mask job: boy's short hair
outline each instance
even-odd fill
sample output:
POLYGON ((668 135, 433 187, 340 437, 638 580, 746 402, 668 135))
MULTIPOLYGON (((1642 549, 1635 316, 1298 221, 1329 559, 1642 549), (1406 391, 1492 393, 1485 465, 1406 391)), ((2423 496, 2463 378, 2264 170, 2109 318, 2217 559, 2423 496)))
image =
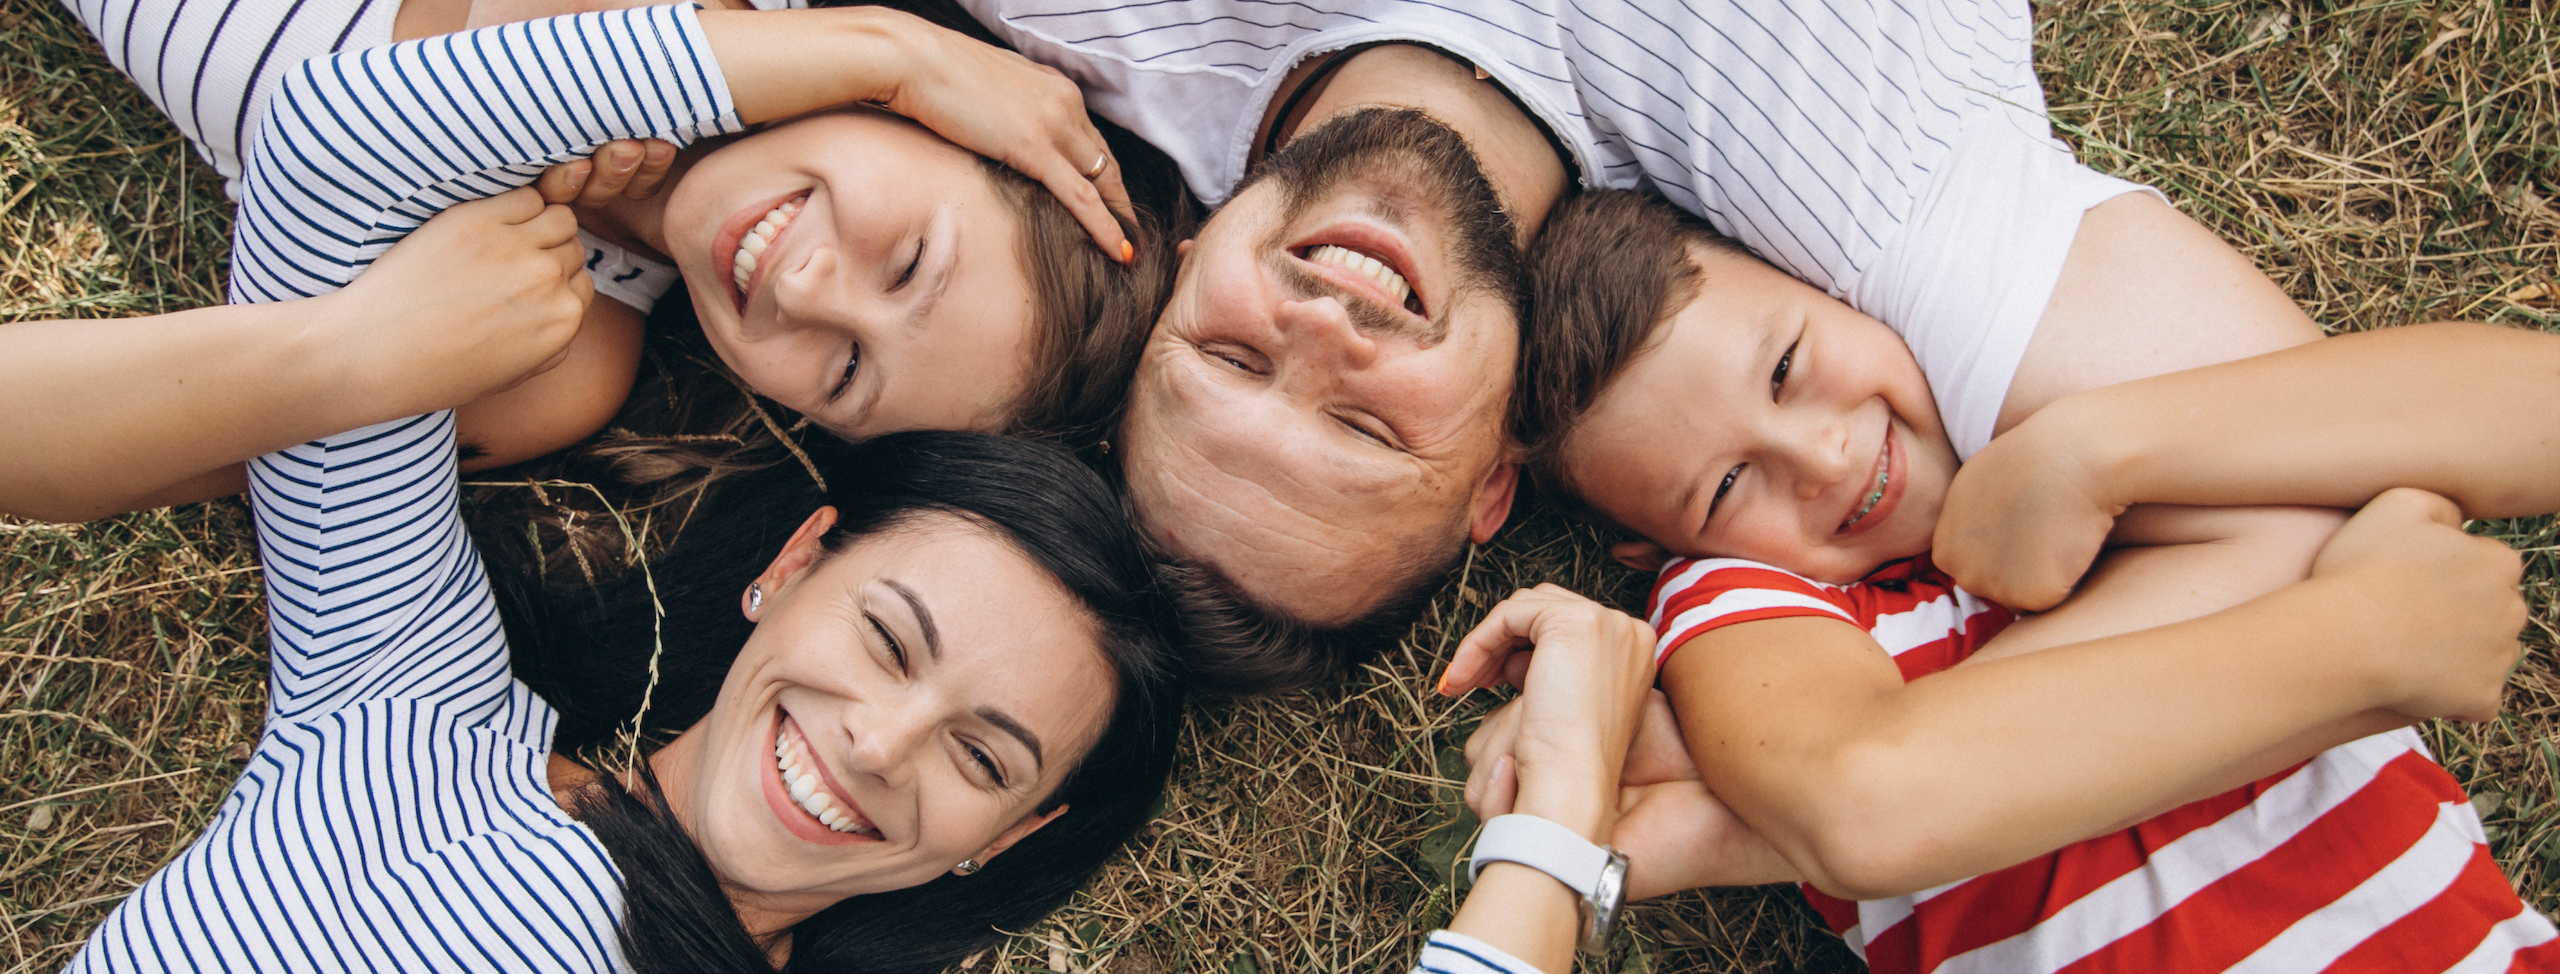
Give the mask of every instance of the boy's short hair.
POLYGON ((1532 292, 1530 313, 1524 323, 1513 408, 1514 432, 1525 453, 1524 465, 1534 485, 1569 509, 1582 506, 1560 460, 1562 444, 1599 396, 1637 356, 1656 342, 1663 324, 1695 298, 1703 281, 1690 247, 1758 259, 1743 246, 1698 218, 1653 195, 1607 188, 1585 192, 1556 206, 1527 256, 1532 292))

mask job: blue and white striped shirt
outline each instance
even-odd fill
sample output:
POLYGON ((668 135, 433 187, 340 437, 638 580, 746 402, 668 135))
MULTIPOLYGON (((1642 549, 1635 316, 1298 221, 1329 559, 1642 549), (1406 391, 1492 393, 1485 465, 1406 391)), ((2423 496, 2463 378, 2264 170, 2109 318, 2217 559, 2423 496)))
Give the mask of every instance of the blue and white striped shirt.
POLYGON ((1084 86, 1093 108, 1170 153, 1202 199, 1220 203, 1241 179, 1264 111, 1289 69, 1309 56, 1376 41, 1418 41, 1471 61, 1501 83, 1558 138, 1589 186, 1657 189, 1803 280, 1841 296, 1896 236, 1962 128, 2003 103, 2041 113, 2044 102, 2033 71, 2031 15, 2024 0, 1488 0, 1170 0, 1124 5, 1093 0, 961 0, 981 20, 1032 59, 1057 67, 1084 86))
MULTIPOLYGON (((271 671, 266 729, 242 777, 205 833, 116 908, 71 963, 69 970, 609 970, 621 967, 615 929, 622 878, 593 834, 556 806, 545 778, 554 711, 511 676, 506 643, 482 567, 459 520, 450 411, 355 430, 271 454, 250 464, 251 491, 270 603, 271 671)), ((737 128, 728 93, 690 8, 683 5, 538 21, 313 60, 287 76, 249 163, 234 252, 234 301, 258 303, 342 288, 378 254, 443 207, 529 182, 544 166, 616 137, 690 138, 737 128)))

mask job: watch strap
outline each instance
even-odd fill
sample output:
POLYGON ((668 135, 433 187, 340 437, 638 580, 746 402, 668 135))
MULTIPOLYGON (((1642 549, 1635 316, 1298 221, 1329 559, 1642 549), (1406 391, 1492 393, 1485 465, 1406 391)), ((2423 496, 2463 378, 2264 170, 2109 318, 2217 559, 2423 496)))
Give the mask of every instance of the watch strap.
POLYGON ((1569 887, 1586 900, 1594 896, 1603 870, 1610 864, 1611 852, 1564 826, 1544 818, 1523 814, 1500 815, 1487 822, 1476 842, 1469 868, 1469 878, 1472 883, 1487 865, 1500 861, 1512 862, 1542 871, 1569 887))

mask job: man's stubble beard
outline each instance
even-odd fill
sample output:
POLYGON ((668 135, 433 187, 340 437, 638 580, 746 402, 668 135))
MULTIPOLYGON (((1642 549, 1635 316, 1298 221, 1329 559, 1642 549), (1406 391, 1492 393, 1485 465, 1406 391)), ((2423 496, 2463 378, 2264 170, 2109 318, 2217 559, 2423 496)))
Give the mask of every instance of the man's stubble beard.
MULTIPOLYGON (((1453 266, 1458 275, 1445 302, 1454 307, 1466 292, 1482 290, 1497 297, 1516 325, 1525 295, 1525 266, 1516 245, 1517 227, 1472 150, 1455 130, 1417 109, 1372 107, 1335 115, 1297 137, 1258 163, 1236 190, 1235 197, 1262 182, 1272 182, 1284 193, 1283 212, 1277 226, 1286 228, 1345 182, 1402 167, 1413 184, 1426 189, 1421 223, 1445 226, 1453 266)), ((1406 336, 1427 348, 1445 339, 1447 314, 1434 314, 1429 333, 1406 336)), ((1285 242, 1268 238, 1257 247, 1262 252, 1277 251, 1285 242)))

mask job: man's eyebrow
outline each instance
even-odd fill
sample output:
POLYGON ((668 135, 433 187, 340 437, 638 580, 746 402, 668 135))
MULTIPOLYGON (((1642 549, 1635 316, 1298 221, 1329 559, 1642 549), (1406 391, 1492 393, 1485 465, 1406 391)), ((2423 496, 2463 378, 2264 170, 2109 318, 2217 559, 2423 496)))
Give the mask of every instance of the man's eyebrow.
POLYGON ((883 579, 882 582, 904 600, 917 620, 927 649, 933 659, 939 663, 942 655, 942 648, 939 640, 938 629, 930 612, 921 598, 908 587, 893 579, 883 579))
POLYGON ((1019 740, 1032 753, 1036 769, 1043 765, 1043 748, 1036 734, 1006 713, 989 706, 981 706, 974 711, 975 715, 1019 740))

